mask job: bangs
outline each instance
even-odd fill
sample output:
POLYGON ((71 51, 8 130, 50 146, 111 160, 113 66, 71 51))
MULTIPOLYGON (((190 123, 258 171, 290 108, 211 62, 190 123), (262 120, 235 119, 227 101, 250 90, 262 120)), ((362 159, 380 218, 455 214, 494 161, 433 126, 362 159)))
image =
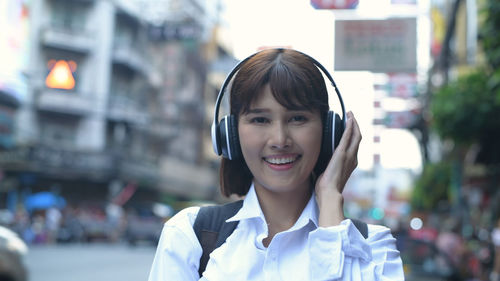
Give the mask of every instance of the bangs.
POLYGON ((265 85, 269 84, 273 96, 279 104, 290 110, 306 110, 313 111, 318 110, 324 114, 329 110, 328 103, 328 97, 324 79, 321 73, 312 61, 305 59, 301 56, 294 53, 289 53, 285 50, 280 52, 273 52, 265 53, 243 65, 236 75, 231 91, 231 112, 236 115, 243 114, 248 112, 252 103, 260 96, 265 85))
POLYGON ((278 64, 270 71, 269 80, 265 84, 269 83, 273 96, 279 104, 290 110, 301 110, 305 109, 310 111, 319 110, 321 106, 322 102, 318 97, 314 88, 315 83, 312 82, 313 77, 305 72, 294 72, 287 68, 287 66, 283 64, 278 64))

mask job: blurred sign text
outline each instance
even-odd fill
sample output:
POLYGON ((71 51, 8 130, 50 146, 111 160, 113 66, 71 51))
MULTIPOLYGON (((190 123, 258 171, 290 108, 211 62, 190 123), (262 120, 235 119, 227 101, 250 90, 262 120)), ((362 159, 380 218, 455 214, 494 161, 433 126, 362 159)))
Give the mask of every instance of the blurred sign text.
POLYGON ((376 72, 416 72, 417 63, 416 52, 417 45, 416 34, 416 18, 391 18, 384 20, 337 20, 335 23, 335 70, 340 71, 363 71, 361 70, 376 72))

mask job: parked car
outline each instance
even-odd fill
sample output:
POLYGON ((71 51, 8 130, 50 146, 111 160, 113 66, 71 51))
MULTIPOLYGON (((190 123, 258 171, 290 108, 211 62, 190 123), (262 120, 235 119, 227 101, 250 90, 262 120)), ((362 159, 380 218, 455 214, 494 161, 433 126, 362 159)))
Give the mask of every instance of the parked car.
POLYGON ((129 245, 134 246, 140 243, 144 243, 156 246, 158 242, 165 220, 164 218, 157 215, 153 210, 152 206, 145 205, 141 206, 136 206, 128 213, 127 218, 127 225, 125 233, 125 238, 129 245))
POLYGON ((27 269, 24 263, 24 257, 28 251, 28 247, 20 237, 14 232, 4 226, 0 226, 0 280, 13 281, 24 281, 28 280, 28 276, 27 269))
POLYGON ((450 258, 443 252, 438 249, 434 243, 430 241, 411 238, 407 238, 404 242, 404 246, 401 250, 401 255, 404 267, 406 281, 458 281, 462 280, 459 269, 455 266, 453 264, 450 258))

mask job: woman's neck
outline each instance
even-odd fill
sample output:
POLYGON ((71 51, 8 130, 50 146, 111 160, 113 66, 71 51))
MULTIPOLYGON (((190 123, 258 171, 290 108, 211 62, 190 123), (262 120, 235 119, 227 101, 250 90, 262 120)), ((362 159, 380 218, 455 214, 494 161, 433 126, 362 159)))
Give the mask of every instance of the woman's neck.
POLYGON ((255 184, 255 188, 260 206, 267 222, 269 235, 267 239, 271 240, 274 235, 279 232, 284 231, 292 227, 300 216, 305 207, 310 199, 312 192, 309 187, 295 190, 292 192, 275 192, 255 184))

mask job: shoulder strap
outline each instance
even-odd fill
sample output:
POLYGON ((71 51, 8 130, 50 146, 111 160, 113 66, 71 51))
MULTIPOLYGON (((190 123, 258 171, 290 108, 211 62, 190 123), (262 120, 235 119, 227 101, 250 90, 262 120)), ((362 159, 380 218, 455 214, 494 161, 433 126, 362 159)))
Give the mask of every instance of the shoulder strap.
POLYGON ((225 221, 236 214, 241 207, 244 201, 240 200, 235 202, 229 203, 223 205, 207 206, 201 207, 194 223, 193 228, 202 248, 203 252, 200 259, 199 274, 201 277, 205 269, 208 262, 210 253, 215 249, 221 246, 231 234, 237 226, 238 222, 230 222, 226 223, 225 221))
POLYGON ((366 223, 362 221, 357 219, 352 219, 351 217, 351 221, 352 221, 354 225, 362 235, 365 239, 368 238, 368 227, 366 223))

